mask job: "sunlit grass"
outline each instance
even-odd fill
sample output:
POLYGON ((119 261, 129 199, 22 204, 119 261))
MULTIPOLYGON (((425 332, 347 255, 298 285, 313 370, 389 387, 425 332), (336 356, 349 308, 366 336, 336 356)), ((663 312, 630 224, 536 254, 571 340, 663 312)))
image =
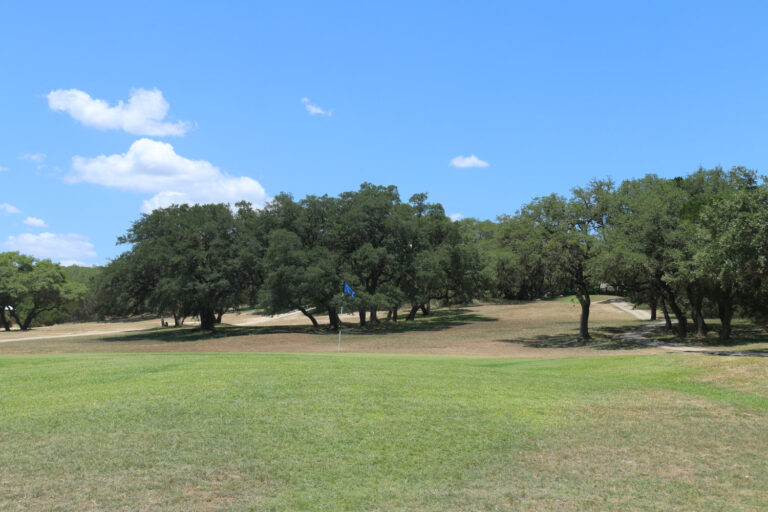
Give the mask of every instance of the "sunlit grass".
POLYGON ((768 506, 764 475, 768 473, 768 398, 765 387, 750 384, 765 375, 767 360, 674 356, 586 357, 554 360, 373 355, 198 354, 0 356, 3 384, 0 388, 0 509, 5 510, 650 510, 760 510, 768 506))

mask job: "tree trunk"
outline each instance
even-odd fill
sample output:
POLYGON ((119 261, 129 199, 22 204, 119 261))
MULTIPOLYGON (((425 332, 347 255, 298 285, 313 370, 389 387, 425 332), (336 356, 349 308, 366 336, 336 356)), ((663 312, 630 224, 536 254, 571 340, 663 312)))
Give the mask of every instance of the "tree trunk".
POLYGON ((393 311, 392 309, 388 309, 387 312, 387 321, 391 321, 392 319, 393 311))
POLYGON ((689 288, 688 293, 689 302, 691 303, 691 316, 695 326, 696 326, 696 335, 701 337, 706 335, 707 329, 708 331, 703 315, 703 295, 699 293, 691 288, 689 288))
POLYGON ((202 330, 214 330, 216 317, 213 310, 208 309, 200 312, 200 326, 202 330))
POLYGON ((426 316, 430 315, 431 311, 431 301, 427 301, 427 302, 421 305, 420 307, 424 316, 426 316))
POLYGON ((366 325, 366 311, 363 309, 362 309, 358 311, 360 322, 360 326, 363 327, 366 325))
POLYGON ((174 327, 180 327, 182 324, 183 326, 183 317, 180 315, 176 313, 173 314, 174 322, 174 327))
POLYGON ((692 308, 692 315, 694 318, 696 329, 696 335, 700 337, 704 337, 709 329, 705 321, 703 313, 703 298, 699 296, 696 298, 696 302, 692 308))
POLYGON ((392 321, 396 323, 398 320, 398 309, 396 306, 392 311, 392 321))
POLYGON ((731 332, 731 323, 733 315, 733 308, 732 299, 729 297, 725 298, 720 298, 718 301, 718 314, 721 321, 720 340, 722 341, 726 341, 730 340, 731 332))
POLYGON ((417 312, 418 312, 420 306, 421 305, 417 304, 416 305, 412 305, 412 307, 406 319, 407 320, 414 320, 417 312))
POLYGON ((649 304, 651 311, 651 320, 656 320, 657 318, 657 301, 655 298, 651 298, 650 300, 649 298, 649 304))
POLYGON ((579 339, 583 341, 590 340, 591 338, 588 328, 591 300, 589 294, 578 293, 577 296, 581 306, 580 326, 579 333, 579 339))
POLYGON ((669 291, 669 305, 678 321, 677 330, 677 334, 679 338, 687 338, 687 318, 684 312, 677 303, 673 294, 669 291))
POLYGON ((217 324, 221 324, 223 316, 225 310, 223 309, 218 311, 216 316, 215 323, 217 324))
POLYGON ((17 311, 15 309, 12 313, 14 319, 15 319, 20 330, 24 331, 28 330, 31 324, 36 313, 34 308, 27 315, 23 321, 18 315, 17 311))
POLYGON ((318 322, 317 321, 314 316, 303 307, 299 307, 298 309, 306 316, 310 319, 312 323, 314 328, 318 328, 319 326, 318 322))
POLYGON ((4 311, 0 311, 0 317, 2 320, 2 325, 5 331, 10 331, 10 323, 4 311))
POLYGON ((19 327, 19 329, 22 329, 22 323, 18 315, 15 310, 10 312, 11 318, 11 319, 16 321, 16 323, 19 327))
POLYGON ((339 330, 341 323, 340 319, 334 307, 329 307, 328 310, 329 323, 334 330, 339 330))
POLYGON ((673 328, 670 316, 669 315, 668 310, 666 306, 666 301, 662 298, 661 300, 663 315, 665 319, 665 325, 666 329, 670 330, 673 328))
POLYGON ((377 324, 378 322, 377 310, 378 309, 374 308, 370 310, 370 315, 369 322, 372 324, 377 324))
POLYGON ((696 334, 701 337, 705 336, 709 329, 701 312, 701 310, 697 313, 696 322, 696 334))

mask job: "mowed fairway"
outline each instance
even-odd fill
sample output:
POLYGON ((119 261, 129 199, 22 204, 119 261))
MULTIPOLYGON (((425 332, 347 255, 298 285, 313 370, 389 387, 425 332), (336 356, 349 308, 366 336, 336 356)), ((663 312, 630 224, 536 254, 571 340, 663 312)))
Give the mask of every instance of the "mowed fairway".
POLYGON ((522 359, 392 355, 227 354, 118 354, 14 355, 0 357, 0 509, 5 511, 42 510, 648 510, 765 510, 768 505, 768 372, 765 359, 674 355, 522 359))
MULTIPOLYGON (((212 335, 193 328, 148 330, 119 334, 37 339, 45 330, 30 331, 23 340, 0 343, 0 511, 363 510, 762 510, 768 508, 768 358, 670 354, 617 340, 616 335, 644 323, 607 303, 595 304, 591 321, 595 341, 585 346, 576 341, 578 307, 565 300, 506 305, 489 305, 443 310, 414 321, 363 329, 347 326, 340 355, 336 353, 337 334, 311 329, 302 316, 248 319, 258 325, 223 325, 212 335)), ((107 324, 73 326, 77 334, 109 329, 107 324)), ((49 330, 58 336, 68 333, 66 325, 49 330)))

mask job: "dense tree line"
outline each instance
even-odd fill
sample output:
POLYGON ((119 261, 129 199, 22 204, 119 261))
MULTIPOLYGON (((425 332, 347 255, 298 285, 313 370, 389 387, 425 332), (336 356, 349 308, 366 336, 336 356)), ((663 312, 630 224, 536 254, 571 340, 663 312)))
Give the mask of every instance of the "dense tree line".
POLYGON ((553 195, 535 199, 512 216, 500 216, 497 223, 462 220, 491 258, 484 270, 486 296, 531 299, 565 293, 575 293, 582 307, 580 336, 588 339, 589 292, 597 291, 602 285, 650 306, 654 320, 660 308, 671 330, 673 317, 677 319, 676 331, 680 337, 688 336, 689 319, 699 336, 709 330, 704 318, 720 317, 720 338, 729 340, 733 316, 736 312, 759 321, 767 320, 768 300, 768 186, 754 171, 738 167, 728 171, 718 168, 709 170, 701 169, 687 176, 670 179, 650 175, 616 185, 610 181, 593 180, 587 187, 574 189, 569 198, 553 195))
POLYGON ((681 338, 689 335, 689 323, 699 336, 710 329, 705 318, 719 317, 721 338, 729 339, 734 314, 764 322, 768 318, 768 185, 753 171, 741 167, 725 171, 717 167, 670 180, 653 175, 616 184, 609 180, 594 180, 565 197, 555 194, 534 199, 512 215, 501 215, 496 222, 467 219, 452 223, 441 205, 429 202, 426 194, 417 194, 402 202, 396 187, 368 184, 335 197, 278 195, 261 210, 248 204, 178 205, 144 214, 118 241, 129 249, 102 269, 64 268, 15 253, 0 254, 0 304, 11 305, 19 323, 27 327, 38 317, 84 319, 98 316, 150 313, 173 318, 178 327, 189 316, 199 317, 202 328, 212 329, 226 310, 255 304, 269 314, 300 310, 315 327, 326 314, 331 327, 338 328, 340 308, 357 312, 360 324, 399 320, 400 310, 410 319, 430 312, 432 303, 465 303, 477 298, 531 300, 573 293, 581 305, 580 337, 588 340, 591 294, 605 288, 649 305, 655 318, 658 310, 681 338), (342 283, 347 281, 357 293, 354 299, 341 295, 342 283))
POLYGON ((104 270, 99 303, 101 314, 126 314, 148 311, 173 317, 177 326, 188 316, 199 316, 202 328, 212 329, 227 309, 246 304, 259 304, 269 315, 298 309, 317 327, 317 315, 327 315, 331 326, 337 329, 341 305, 358 313, 361 325, 379 322, 382 313, 391 321, 398 321, 398 310, 407 304, 409 320, 420 311, 428 315, 433 301, 446 303, 465 302, 476 296, 484 260, 471 235, 447 217, 441 205, 428 202, 426 194, 416 194, 407 202, 402 202, 396 187, 363 184, 358 191, 344 193, 337 197, 310 196, 298 201, 288 194, 280 194, 259 211, 247 203, 238 203, 234 209, 224 205, 179 205, 153 211, 137 221, 119 241, 131 247, 104 270), (354 300, 341 296, 342 282, 348 282, 356 292, 354 300))
POLYGON ((198 315, 204 328, 212 328, 225 310, 243 304, 259 304, 269 314, 299 309, 317 327, 317 315, 328 315, 330 325, 338 328, 342 281, 351 283, 358 295, 344 306, 358 312, 361 325, 378 322, 382 313, 393 322, 404 305, 410 320, 420 311, 428 315, 432 302, 457 303, 479 298, 533 299, 573 293, 581 305, 580 337, 589 339, 590 296, 605 285, 664 313, 670 327, 675 316, 679 336, 687 336, 689 318, 700 335, 708 329, 704 318, 715 315, 721 319, 721 338, 728 339, 732 317, 737 311, 761 321, 766 315, 766 187, 754 172, 740 167, 727 172, 719 169, 698 171, 682 178, 666 179, 653 175, 615 185, 611 180, 594 180, 564 197, 555 194, 535 199, 512 215, 503 215, 494 222, 469 219, 451 223, 440 204, 429 203, 426 194, 417 194, 403 203, 396 188, 363 184, 359 190, 332 197, 309 196, 298 201, 283 193, 259 211, 242 202, 234 210, 224 205, 176 206, 145 215, 119 240, 132 248, 105 269, 104 303, 111 312, 151 311, 174 316, 177 325, 188 315, 198 315))

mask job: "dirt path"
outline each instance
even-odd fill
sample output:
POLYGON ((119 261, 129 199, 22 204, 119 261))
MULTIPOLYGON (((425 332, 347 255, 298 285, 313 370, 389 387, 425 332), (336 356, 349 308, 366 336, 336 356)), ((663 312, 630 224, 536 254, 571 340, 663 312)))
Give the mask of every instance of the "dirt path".
POLYGON ((140 331, 147 330, 146 326, 136 328, 128 328, 116 330, 104 331, 96 331, 50 335, 36 336, 28 336, 5 339, 0 339, 0 343, 6 343, 20 341, 42 340, 62 338, 68 338, 88 336, 92 336, 114 334, 136 331, 140 331))
POLYGON ((294 317, 298 315, 303 315, 300 311, 297 310, 289 312, 272 316, 266 316, 252 320, 244 322, 238 323, 233 323, 230 325, 243 326, 248 326, 262 324, 270 322, 274 320, 294 317))
MULTIPOLYGON (((12 342, 69 338, 108 335, 156 329, 159 318, 135 323, 118 323, 122 327, 109 329, 99 329, 99 327, 107 327, 108 323, 78 324, 63 324, 52 327, 35 328, 31 331, 22 331, 16 330, 11 333, 1 333, 0 338, 0 343, 8 343, 12 342), (10 335, 14 337, 5 338, 10 335)), ((241 326, 248 326, 269 323, 277 320, 290 319, 302 314, 299 310, 272 316, 257 316, 249 314, 240 315, 236 313, 225 314, 230 325, 241 326), (245 318, 245 321, 239 321, 241 316, 245 318)), ((188 321, 186 325, 199 325, 197 321, 188 321)))
POLYGON ((622 311, 626 312, 642 320, 651 320, 651 314, 649 311, 636 309, 636 306, 627 302, 621 298, 616 298, 604 301, 604 303, 608 303, 622 311))

